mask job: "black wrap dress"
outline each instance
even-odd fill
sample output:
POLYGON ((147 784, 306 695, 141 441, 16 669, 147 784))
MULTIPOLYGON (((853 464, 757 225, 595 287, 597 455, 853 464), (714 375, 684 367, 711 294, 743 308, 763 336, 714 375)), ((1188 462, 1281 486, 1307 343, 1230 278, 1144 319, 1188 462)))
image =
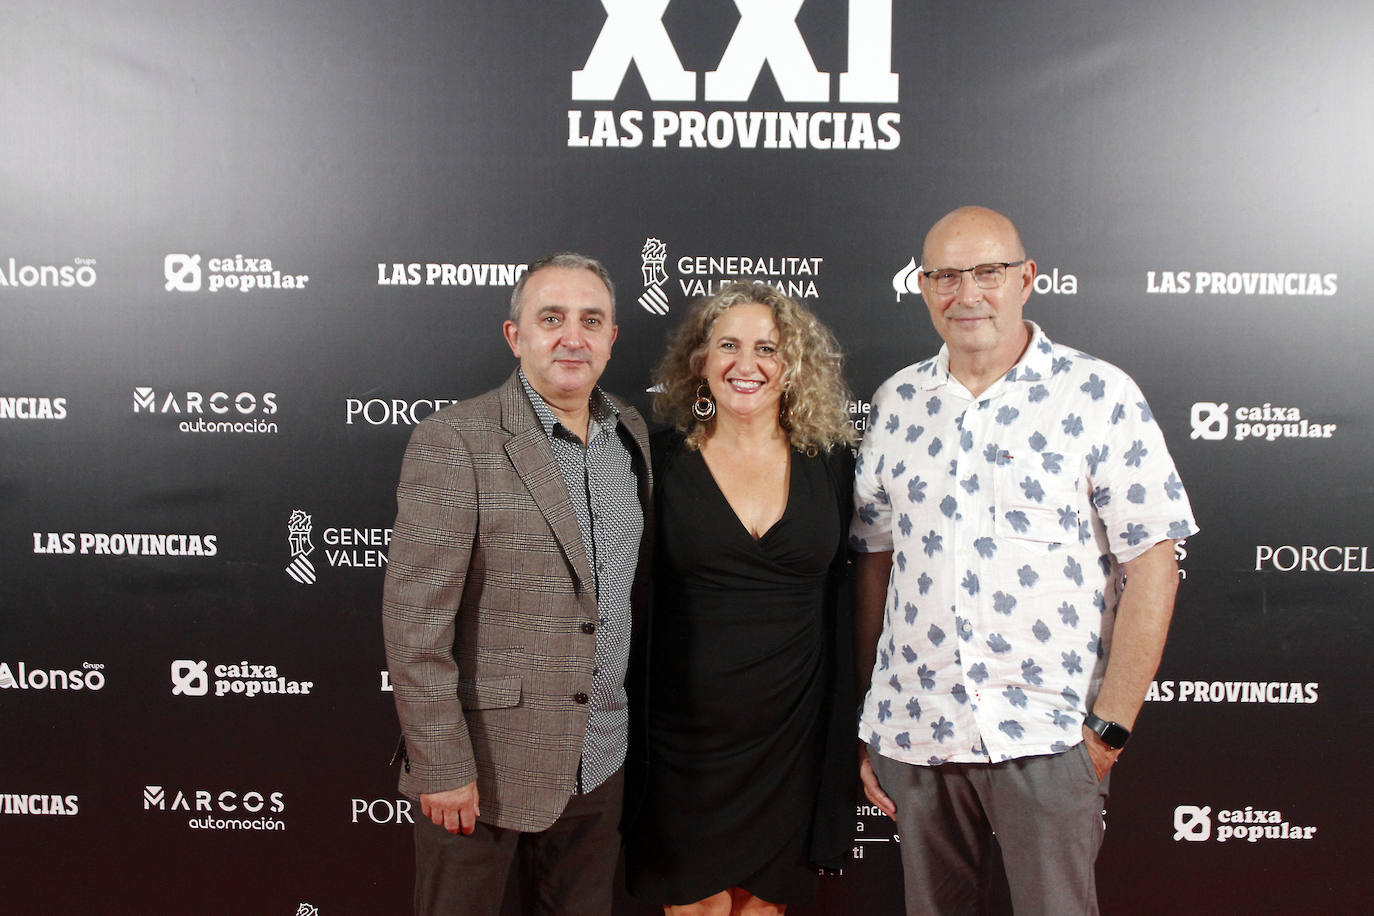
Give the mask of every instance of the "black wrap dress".
POLYGON ((852 462, 847 448, 810 457, 793 450, 786 509, 780 520, 756 540, 737 518, 698 451, 686 449, 679 435, 661 434, 655 438, 656 520, 654 599, 649 670, 648 782, 641 810, 626 838, 630 892, 654 903, 686 904, 737 885, 770 902, 804 904, 814 897, 817 865, 839 866, 845 829, 852 823, 855 746, 847 616, 837 610, 844 565, 852 462))

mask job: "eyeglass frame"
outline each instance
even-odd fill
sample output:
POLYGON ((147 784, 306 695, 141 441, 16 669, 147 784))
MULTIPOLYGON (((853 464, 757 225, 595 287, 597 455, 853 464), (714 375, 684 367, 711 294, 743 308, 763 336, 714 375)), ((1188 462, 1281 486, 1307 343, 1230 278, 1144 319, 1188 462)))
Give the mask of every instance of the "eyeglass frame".
POLYGON ((935 274, 953 270, 958 273, 960 282, 952 290, 943 291, 946 295, 957 292, 962 286, 963 274, 968 273, 972 274, 981 268, 994 267, 1001 269, 1002 273, 1002 280, 989 286, 985 286, 978 282, 976 274, 974 274, 974 280, 980 289, 997 289, 1006 282, 1006 270, 1011 267, 1025 264, 1027 259, 1023 258, 1019 260, 1008 262, 987 262, 978 264, 968 268, 960 269, 944 267, 933 270, 923 270, 918 272, 934 285, 935 281, 935 274))

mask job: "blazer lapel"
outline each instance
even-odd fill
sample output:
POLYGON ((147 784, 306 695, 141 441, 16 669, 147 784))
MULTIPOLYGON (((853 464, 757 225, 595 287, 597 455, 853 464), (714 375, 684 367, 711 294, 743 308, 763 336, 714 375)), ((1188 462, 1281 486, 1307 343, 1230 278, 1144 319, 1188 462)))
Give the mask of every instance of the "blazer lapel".
POLYGON ((558 543, 576 577, 579 591, 590 588, 593 581, 586 550, 568 490, 543 428, 526 396, 518 375, 513 373, 501 390, 502 426, 512 434, 505 444, 505 450, 514 468, 552 529, 558 543))
POLYGON ((612 401, 620 412, 620 422, 631 434, 638 452, 638 458, 646 469, 645 482, 651 486, 652 482, 652 472, 649 455, 650 449, 647 426, 638 411, 631 408, 628 403, 613 395, 609 395, 612 401))

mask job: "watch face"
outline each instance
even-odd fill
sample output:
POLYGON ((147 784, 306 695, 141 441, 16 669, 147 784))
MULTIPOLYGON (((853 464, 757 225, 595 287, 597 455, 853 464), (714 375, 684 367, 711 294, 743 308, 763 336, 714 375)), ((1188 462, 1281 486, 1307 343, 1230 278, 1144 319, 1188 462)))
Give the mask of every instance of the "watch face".
POLYGON ((1100 733, 1103 740, 1108 746, 1114 749, 1123 748, 1131 733, 1126 729, 1115 722, 1106 722, 1100 733))
POLYGON ((1119 750, 1125 745, 1130 736, 1130 731, 1117 723, 1108 721, 1089 713, 1086 721, 1089 728, 1096 732, 1110 748, 1119 750))

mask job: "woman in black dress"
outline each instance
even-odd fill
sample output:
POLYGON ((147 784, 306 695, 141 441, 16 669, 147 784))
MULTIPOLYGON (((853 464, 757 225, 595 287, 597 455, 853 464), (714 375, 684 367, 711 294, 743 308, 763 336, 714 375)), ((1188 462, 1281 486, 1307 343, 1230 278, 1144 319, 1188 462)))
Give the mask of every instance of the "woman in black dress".
POLYGON ((817 869, 840 867, 847 848, 853 809, 853 704, 847 609, 841 602, 853 467, 847 401, 835 339, 807 310, 766 283, 732 283, 694 308, 659 366, 655 407, 676 425, 653 439, 656 486, 655 597, 649 668, 648 783, 642 808, 627 834, 628 887, 637 897, 664 904, 668 914, 782 913, 788 903, 807 903, 814 897, 817 869))

